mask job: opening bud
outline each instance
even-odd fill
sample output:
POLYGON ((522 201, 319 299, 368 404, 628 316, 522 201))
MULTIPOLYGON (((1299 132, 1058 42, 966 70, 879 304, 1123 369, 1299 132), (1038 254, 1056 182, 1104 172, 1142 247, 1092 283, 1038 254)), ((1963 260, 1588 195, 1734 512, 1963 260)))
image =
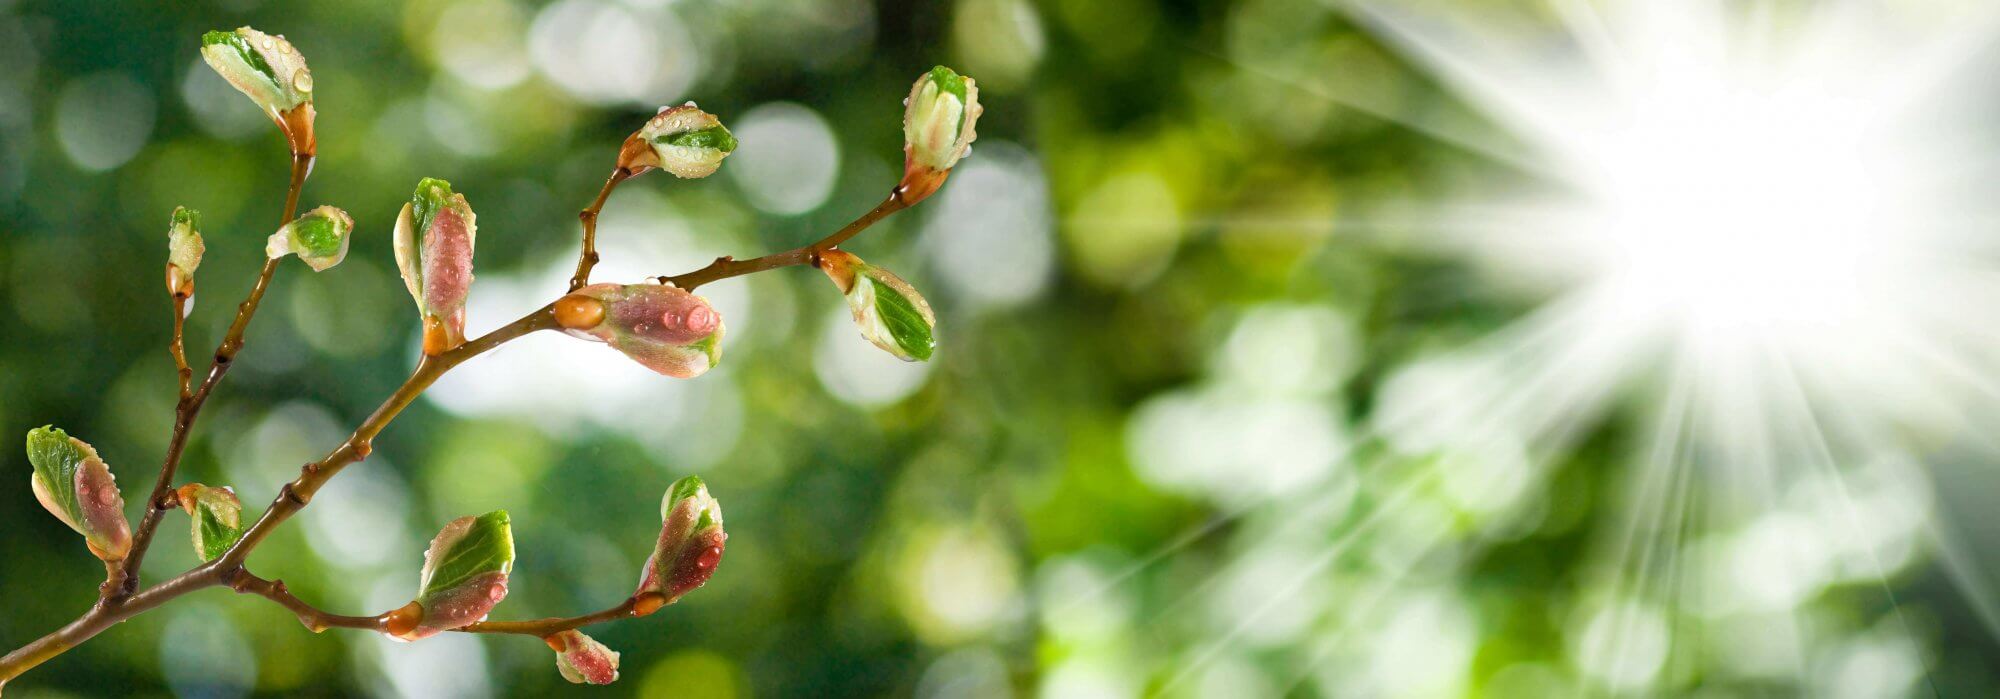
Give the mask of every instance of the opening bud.
POLYGON ((674 602, 707 582, 719 564, 726 540, 719 502, 709 495, 701 478, 690 476, 677 481, 667 492, 662 501, 662 529, 654 551, 647 562, 634 597, 639 603, 634 612, 642 616, 674 602))
POLYGON ((316 271, 323 271, 340 263, 348 250, 349 236, 354 224, 352 218, 341 209, 331 206, 321 206, 308 212, 284 226, 268 238, 266 248, 267 256, 274 259, 293 253, 316 271))
POLYGON ((721 339, 725 330, 722 318, 705 299, 673 286, 649 284, 628 285, 596 284, 581 288, 556 303, 557 320, 570 335, 605 343, 655 372, 678 378, 691 378, 704 373, 719 361, 721 339))
POLYGON ((449 181, 425 177, 418 185, 410 203, 405 205, 398 216, 393 237, 393 245, 399 270, 416 304, 425 329, 423 346, 426 353, 435 355, 464 344, 465 304, 473 278, 472 268, 476 233, 476 218, 464 196, 453 192, 449 181))
POLYGON ((203 35, 201 52, 205 62, 232 85, 248 97, 269 115, 285 134, 294 153, 310 155, 315 153, 316 141, 313 132, 313 79, 302 55, 282 35, 270 35, 246 26, 232 31, 211 31, 203 35))
POLYGON ((206 249, 199 231, 199 211, 178 206, 172 214, 169 233, 169 259, 166 270, 167 287, 171 295, 184 299, 192 296, 194 292, 194 274, 206 249))
POLYGON ((118 561, 125 559, 131 547, 130 529, 123 510, 124 502, 109 468, 92 446, 51 425, 28 431, 26 443, 28 456, 32 466, 31 490, 45 508, 72 529, 85 537, 88 548, 101 560, 118 561))
POLYGON ((556 661, 560 673, 569 682, 581 684, 604 685, 610 684, 618 678, 619 653, 577 630, 567 630, 544 639, 557 653, 556 661))
POLYGON ((935 317, 927 302, 912 286, 890 271, 867 263, 850 253, 835 249, 821 254, 817 264, 846 296, 855 323, 865 338, 882 349, 906 361, 926 361, 932 357, 936 344, 935 317))
POLYGON ((726 157, 736 149, 737 141, 717 117, 700 109, 692 102, 676 107, 664 107, 639 130, 630 136, 621 149, 619 167, 635 173, 651 168, 662 168, 680 178, 704 178, 714 173, 726 157))
POLYGON ((242 505, 236 494, 229 487, 212 487, 199 484, 190 484, 177 489, 176 494, 179 504, 191 517, 191 538, 195 551, 202 561, 209 561, 223 555, 242 535, 241 517, 242 505))
POLYGON ((905 103, 904 128, 906 159, 906 171, 899 190, 907 203, 913 204, 927 197, 941 185, 947 172, 969 152, 970 144, 976 138, 975 125, 984 108, 978 103, 978 92, 975 79, 957 73, 945 66, 937 66, 918 77, 905 103))
POLYGON ((433 540, 425 554, 419 594, 410 607, 390 613, 384 632, 403 640, 416 640, 479 622, 506 596, 509 575, 515 557, 508 512, 501 510, 482 515, 463 517, 449 522, 433 540))

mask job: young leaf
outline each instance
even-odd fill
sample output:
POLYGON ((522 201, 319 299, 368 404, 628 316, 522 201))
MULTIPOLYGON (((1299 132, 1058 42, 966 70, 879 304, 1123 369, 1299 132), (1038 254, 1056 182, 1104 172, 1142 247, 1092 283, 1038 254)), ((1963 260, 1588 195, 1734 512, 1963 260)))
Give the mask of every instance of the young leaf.
POLYGON ((205 62, 234 87, 248 97, 283 129, 295 153, 312 154, 317 147, 313 131, 314 112, 312 106, 314 81, 303 57, 284 36, 266 34, 250 27, 242 27, 232 31, 211 31, 202 36, 201 54, 205 62))
POLYGON ((266 254, 274 260, 287 254, 296 254, 315 271, 323 271, 340 263, 348 250, 350 233, 355 225, 352 219, 344 210, 331 206, 321 206, 308 212, 284 226, 267 239, 266 254))
POLYGON ((877 346, 906 361, 924 361, 930 359, 936 345, 935 318, 926 300, 909 284, 888 270, 868 264, 850 253, 832 249, 821 255, 819 265, 847 298, 854 321, 864 337, 877 346))
POLYGON ((415 640, 480 621, 507 593, 508 577, 515 558, 509 515, 504 509, 475 517, 463 517, 452 521, 435 537, 426 553, 418 595, 414 603, 421 613, 413 628, 391 630, 391 634, 409 640, 415 640))
POLYGON ((32 466, 31 489, 44 507, 71 528, 84 536, 88 547, 95 556, 107 561, 124 560, 131 546, 129 526, 123 511, 124 503, 108 466, 91 445, 68 435, 61 429, 45 426, 28 432, 26 443, 28 456, 32 466))
POLYGON ((241 525, 241 502, 232 489, 225 487, 212 487, 199 484, 190 484, 177 489, 178 502, 191 518, 190 524, 191 538, 195 551, 202 561, 211 561, 225 553, 241 536, 243 529, 241 525))

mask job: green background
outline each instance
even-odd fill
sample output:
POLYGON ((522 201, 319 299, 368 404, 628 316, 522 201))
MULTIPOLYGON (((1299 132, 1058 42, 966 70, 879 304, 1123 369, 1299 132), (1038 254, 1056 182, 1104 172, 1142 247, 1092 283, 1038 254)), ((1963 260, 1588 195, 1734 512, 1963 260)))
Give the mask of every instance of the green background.
MULTIPOLYGON (((520 562, 497 619, 573 614, 614 604, 628 593, 658 526, 657 497, 676 477, 699 472, 723 504, 731 543, 709 586, 655 616, 589 630, 624 656, 620 683, 588 694, 666 696, 1557 696, 1594 688, 1585 610, 1606 598, 1603 547, 1618 536, 1646 392, 1614 404, 1512 500, 1434 483, 1408 492, 1394 486, 1436 456, 1403 454, 1364 434, 1389 378, 1421 356, 1471 343, 1533 309, 1534 299, 1494 290, 1456 258, 1405 244, 1408 231, 1350 230, 1351 211, 1480 178, 1519 173, 1321 95, 1359 96, 1396 114, 1462 114, 1435 82, 1329 5, 1314 2, 698 1, 225 2, 0 2, 0 427, 17 434, 53 422, 99 447, 135 505, 165 446, 175 394, 160 273, 173 206, 200 208, 208 247, 188 328, 190 357, 205 357, 252 278, 284 195, 285 151, 271 124, 198 61, 201 32, 247 24, 291 38, 315 74, 320 158, 300 207, 337 204, 358 220, 348 260, 320 275, 288 261, 191 443, 183 480, 232 485, 257 512, 300 465, 334 447, 413 367, 419 329, 388 249, 393 217, 420 177, 446 178, 477 210, 481 233, 470 332, 482 332, 554 298, 576 255, 576 212, 597 191, 622 139, 659 106, 694 99, 733 127, 744 146, 706 181, 652 174, 624 185, 605 210, 600 281, 685 272, 720 254, 757 255, 816 239, 874 205, 900 172, 900 102, 918 73, 943 62, 977 78, 986 111, 973 152, 937 197, 845 246, 922 288, 940 319, 936 359, 902 366, 861 341, 827 279, 803 268, 715 284, 730 329, 721 369, 686 383, 642 373, 605 348, 549 335, 482 357, 404 415, 301 516, 258 549, 251 569, 338 613, 378 613, 410 599, 424 543, 449 518, 506 507, 513 515, 520 562), (1299 66, 1283 81, 1249 65, 1299 66)), ((6 696, 540 696, 572 691, 534 639, 445 636, 407 646, 339 629, 314 636, 270 603, 209 589, 120 626, 12 683, 6 696)), ((1775 616, 1661 613, 1675 651, 1651 691, 1733 697, 1837 692, 1857 676, 1927 696, 1915 656, 1947 697, 2000 691, 2000 648, 1915 534, 1885 580, 1864 574, 1820 582, 1775 616), (1799 668, 1763 674, 1733 670, 1731 636, 1791 619, 1807 630, 1799 668)), ((101 573, 73 535, 34 504, 20 451, 0 450, 1 644, 15 648, 85 610, 101 573)), ((145 574, 156 581, 194 563, 181 515, 169 515, 145 574)), ((1937 516, 1926 471, 1912 470, 1922 520, 1937 516)), ((1975 519, 1964 530, 1971 551, 1987 553, 1975 519)))

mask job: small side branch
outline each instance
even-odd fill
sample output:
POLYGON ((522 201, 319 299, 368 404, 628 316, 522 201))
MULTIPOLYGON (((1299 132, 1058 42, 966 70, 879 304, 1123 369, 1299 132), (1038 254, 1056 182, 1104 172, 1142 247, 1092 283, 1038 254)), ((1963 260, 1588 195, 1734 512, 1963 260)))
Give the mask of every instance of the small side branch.
POLYGON ((191 389, 192 369, 186 360, 183 337, 189 297, 176 293, 172 297, 174 309, 173 328, 169 348, 176 365, 179 385, 179 404, 185 404, 191 397, 191 389))
POLYGON ((636 173, 623 167, 618 167, 607 179, 603 187, 593 202, 578 215, 582 228, 582 247, 577 266, 569 285, 569 290, 574 291, 588 284, 590 273, 600 258, 595 248, 595 236, 598 217, 608 198, 618 185, 636 173))
POLYGON ((719 258, 706 267, 682 275, 656 277, 659 282, 691 291, 699 286, 715 281, 783 267, 798 265, 818 265, 819 256, 843 243, 888 216, 909 207, 906 197, 906 188, 899 186, 879 205, 834 233, 810 245, 783 252, 746 260, 736 260, 730 257, 719 258))
POLYGON ((292 594, 282 580, 265 580, 241 568, 236 568, 227 583, 231 589, 241 594, 254 594, 270 600, 291 611, 306 628, 314 633, 319 633, 329 628, 347 628, 380 630, 384 621, 383 616, 352 616, 333 614, 319 609, 292 594))
POLYGON ((571 617, 554 617, 522 621, 483 621, 455 630, 466 633, 510 634, 527 635, 545 638, 561 632, 596 624, 637 616, 636 610, 638 602, 635 598, 629 598, 619 605, 593 613, 571 617))

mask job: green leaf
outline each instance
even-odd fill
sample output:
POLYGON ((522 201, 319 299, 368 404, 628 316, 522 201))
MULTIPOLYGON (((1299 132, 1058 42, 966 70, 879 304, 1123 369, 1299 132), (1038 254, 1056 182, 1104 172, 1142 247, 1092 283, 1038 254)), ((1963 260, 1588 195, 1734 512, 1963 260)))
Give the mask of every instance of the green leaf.
POLYGON ((918 360, 927 360, 932 356, 936 343, 932 326, 912 301, 898 290, 886 284, 875 283, 875 310, 882 323, 898 346, 910 356, 918 360))
POLYGON ((204 562, 213 560, 222 555, 239 539, 242 533, 240 522, 236 525, 229 524, 219 512, 207 507, 197 507, 194 525, 199 528, 198 547, 197 553, 204 562))
POLYGON ((951 94, 957 97, 961 106, 961 112, 957 126, 958 130, 963 131, 969 99, 966 79, 962 76, 946 66, 938 65, 933 68, 930 73, 930 79, 939 86, 941 92, 951 94))
POLYGON ((277 78, 273 69, 260 53, 251 46, 246 38, 233 31, 210 31, 203 35, 202 42, 204 46, 222 44, 238 53, 245 63, 276 84, 277 78))
POLYGON ((427 232, 434 217, 438 211, 448 206, 453 194, 452 186, 448 181, 427 177, 420 180, 411 200, 414 231, 419 236, 427 232))
POLYGON ((687 476, 677 482, 670 487, 668 496, 663 503, 661 515, 664 520, 675 505, 684 500, 699 495, 703 489, 705 484, 699 476, 687 476))
POLYGON ((241 517, 242 507, 240 500, 230 488, 208 486, 196 483, 181 487, 177 492, 181 507, 190 515, 191 541, 198 556, 205 562, 222 556, 242 535, 241 517))
POLYGON ((321 216, 313 216, 299 219, 293 233, 300 249, 314 257, 324 257, 336 254, 340 251, 342 237, 335 222, 332 218, 321 216))
POLYGON ((35 474, 55 502, 67 515, 66 522, 80 523, 85 521, 75 493, 76 474, 85 461, 96 456, 89 448, 72 439, 64 430, 47 425, 27 433, 27 453, 35 474))
POLYGON ((733 152, 737 147, 737 141, 725 127, 718 125, 716 126, 662 137, 661 142, 674 146, 717 149, 725 153, 733 152))
POLYGON ((470 519, 469 526, 453 540, 446 540, 459 522, 449 525, 432 545, 421 586, 419 598, 447 592, 481 575, 493 572, 509 572, 515 557, 509 514, 503 509, 470 519))

